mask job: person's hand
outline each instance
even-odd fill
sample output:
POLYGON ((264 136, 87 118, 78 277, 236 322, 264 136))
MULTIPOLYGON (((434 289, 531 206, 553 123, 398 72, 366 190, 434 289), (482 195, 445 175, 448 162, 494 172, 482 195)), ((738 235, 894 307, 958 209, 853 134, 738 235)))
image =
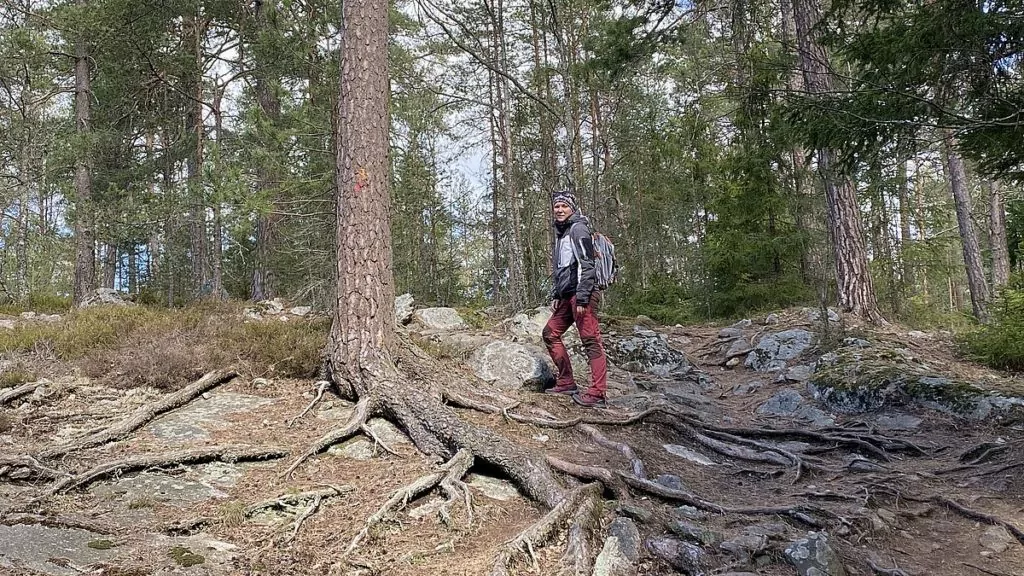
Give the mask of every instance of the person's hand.
POLYGON ((551 310, 553 311, 557 310, 559 302, 558 298, 551 301, 551 310))
POLYGON ((578 317, 584 316, 586 308, 586 305, 577 305, 575 310, 577 318, 578 317))

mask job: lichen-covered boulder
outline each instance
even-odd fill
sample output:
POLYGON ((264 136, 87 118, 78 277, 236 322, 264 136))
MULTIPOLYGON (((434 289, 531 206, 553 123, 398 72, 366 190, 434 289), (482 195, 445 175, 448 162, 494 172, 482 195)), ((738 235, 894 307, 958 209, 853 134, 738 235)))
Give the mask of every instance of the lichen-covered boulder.
POLYGON ((549 319, 551 318, 552 312, 549 307, 543 306, 521 312, 515 315, 506 322, 507 330, 517 339, 540 342, 542 337, 542 332, 549 319))
POLYGON ((910 405, 917 405, 947 413, 978 420, 997 414, 1024 409, 1024 398, 1009 396, 986 390, 966 381, 940 374, 905 349, 876 343, 864 347, 861 342, 852 342, 822 357, 815 363, 813 374, 807 382, 807 392, 833 412, 856 414, 910 405))
POLYGON ((811 332, 801 329, 792 329, 763 336, 755 347, 746 357, 745 366, 761 372, 775 372, 786 368, 788 362, 798 357, 814 343, 814 336, 811 332))
POLYGON ((675 569, 685 574, 702 574, 706 556, 702 547, 670 537, 654 537, 646 540, 646 548, 652 555, 665 561, 675 569))
POLYGON ((784 554, 786 558, 797 570, 800 576, 846 576, 846 571, 839 557, 830 545, 828 534, 824 532, 809 532, 806 536, 793 542, 785 548, 784 554))
POLYGON ((409 292, 396 297, 395 303, 395 322, 400 325, 408 324, 412 319, 414 311, 414 298, 409 292))
POLYGON ((478 377, 504 390, 511 390, 523 387, 535 390, 540 390, 553 384, 555 377, 543 353, 539 350, 516 343, 499 339, 474 350, 467 361, 478 377))
POLYGON ((640 534, 634 522, 630 518, 619 517, 614 520, 609 528, 609 534, 602 549, 595 562, 593 576, 635 576, 638 570, 637 565, 640 554, 640 534))
POLYGON ((440 307, 417 309, 413 314, 413 321, 425 328, 435 330, 455 330, 467 328, 468 326, 456 309, 452 308, 440 307))
POLYGON ((636 327, 632 336, 623 338, 609 338, 606 344, 606 351, 610 360, 619 367, 630 372, 645 372, 664 377, 689 371, 690 366, 683 353, 671 347, 665 337, 652 330, 636 327))
POLYGON ((127 295, 117 290, 108 288, 99 288, 87 295, 79 305, 79 308, 85 308, 101 306, 130 306, 135 304, 126 299, 127 295))

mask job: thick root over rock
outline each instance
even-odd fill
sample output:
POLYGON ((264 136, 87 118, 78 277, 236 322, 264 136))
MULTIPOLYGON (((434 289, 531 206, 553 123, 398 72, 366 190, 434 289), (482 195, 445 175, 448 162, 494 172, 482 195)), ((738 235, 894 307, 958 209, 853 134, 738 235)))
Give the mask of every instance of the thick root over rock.
POLYGON ((598 503, 601 493, 600 485, 592 483, 570 491, 565 498, 550 510, 545 516, 512 539, 504 544, 495 559, 490 576, 509 576, 511 563, 518 557, 525 557, 531 564, 535 572, 539 570, 534 550, 548 541, 564 525, 572 519, 577 519, 577 512, 591 508, 598 503))
POLYGON ((112 426, 100 430, 79 441, 54 447, 40 452, 40 458, 54 458, 80 450, 94 447, 122 439, 164 413, 184 405, 209 390, 238 376, 234 369, 212 371, 190 385, 155 402, 137 409, 131 416, 112 426))
POLYGON ((231 446, 211 447, 185 451, 129 457, 121 460, 101 464, 83 473, 73 476, 69 476, 53 484, 49 489, 48 496, 82 487, 104 477, 130 471, 181 464, 194 464, 215 461, 230 462, 270 460, 287 456, 287 450, 276 447, 255 448, 247 446, 231 446))
POLYGON ((411 483, 399 489, 367 520, 365 526, 355 536, 346 549, 345 554, 350 554, 369 534, 372 529, 383 521, 388 514, 403 508, 410 502, 436 487, 445 486, 444 491, 449 494, 449 501, 445 505, 450 505, 454 495, 461 489, 455 487, 473 464, 473 456, 470 451, 462 449, 436 472, 422 476, 411 483))

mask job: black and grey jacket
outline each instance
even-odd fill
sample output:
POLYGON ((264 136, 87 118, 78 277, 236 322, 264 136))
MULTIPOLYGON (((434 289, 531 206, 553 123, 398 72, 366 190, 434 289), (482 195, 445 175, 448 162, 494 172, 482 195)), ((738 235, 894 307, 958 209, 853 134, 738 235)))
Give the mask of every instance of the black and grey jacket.
POLYGON ((589 303, 591 295, 596 288, 596 274, 594 266, 595 253, 589 223, 585 217, 574 213, 564 224, 554 223, 554 233, 555 239, 552 256, 553 270, 553 286, 549 297, 553 300, 567 299, 575 295, 577 304, 583 306, 589 303))

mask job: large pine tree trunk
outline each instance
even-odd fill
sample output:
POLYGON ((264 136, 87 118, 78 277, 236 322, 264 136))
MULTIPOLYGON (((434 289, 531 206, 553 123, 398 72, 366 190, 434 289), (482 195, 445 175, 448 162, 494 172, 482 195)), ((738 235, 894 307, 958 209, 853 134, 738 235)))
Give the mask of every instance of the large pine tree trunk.
MULTIPOLYGON (((83 143, 77 153, 75 168, 76 215, 74 228, 76 251, 73 284, 73 300, 75 305, 81 303, 87 295, 95 290, 94 226, 91 203, 91 191, 92 187, 89 146, 83 143)), ((91 94, 89 52, 85 36, 83 32, 75 45, 75 116, 76 132, 83 141, 87 140, 90 130, 91 94)), ((87 0, 76 0, 80 9, 87 5, 87 0)))
MULTIPOLYGON (((841 173, 836 165, 834 151, 823 147, 817 151, 818 169, 825 183, 828 226, 832 242, 837 290, 840 307, 873 322, 881 322, 882 318, 877 305, 872 279, 869 270, 862 223, 854 187, 849 177, 841 173)), ((828 54, 819 43, 817 26, 821 17, 817 0, 795 0, 793 4, 798 43, 799 60, 807 89, 811 94, 830 94, 833 90, 834 80, 828 66, 828 54)))
POLYGON ((329 370, 337 387, 360 398, 363 414, 382 414, 396 421, 424 453, 447 458, 466 448, 484 461, 505 471, 529 496, 550 507, 560 500, 564 494, 541 455, 527 451, 488 429, 468 423, 442 401, 441 385, 451 374, 432 370, 432 360, 426 360, 404 341, 400 347, 395 330, 393 273, 391 263, 390 200, 388 189, 388 139, 387 0, 349 0, 344 2, 341 41, 341 65, 336 166, 337 212, 337 299, 328 347, 329 370), (403 377, 393 359, 401 354, 403 377))
POLYGON ((966 170, 963 160, 955 148, 956 143, 950 130, 946 129, 942 131, 942 146, 950 188, 954 201, 963 252, 963 256, 974 315, 980 320, 986 319, 989 290, 985 276, 979 241, 971 217, 971 199, 967 181, 966 170))
POLYGON ((387 0, 354 0, 344 2, 341 41, 342 66, 341 70, 336 168, 337 212, 337 302, 330 339, 330 359, 335 379, 347 380, 360 395, 367 392, 364 375, 381 379, 387 374, 394 342, 394 291, 391 262, 390 197, 388 190, 389 162, 387 98, 388 92, 387 43, 387 0))
POLYGON ((992 253, 992 290, 997 290, 1006 285, 1009 279, 1010 269, 1009 250, 1007 240, 1005 202, 1000 183, 996 181, 990 181, 988 185, 989 193, 989 206, 990 210, 989 225, 990 241, 992 253))

